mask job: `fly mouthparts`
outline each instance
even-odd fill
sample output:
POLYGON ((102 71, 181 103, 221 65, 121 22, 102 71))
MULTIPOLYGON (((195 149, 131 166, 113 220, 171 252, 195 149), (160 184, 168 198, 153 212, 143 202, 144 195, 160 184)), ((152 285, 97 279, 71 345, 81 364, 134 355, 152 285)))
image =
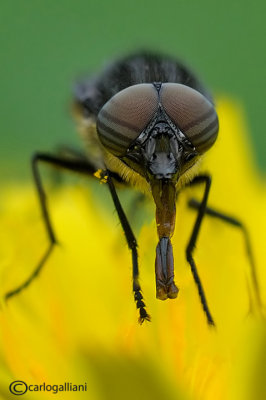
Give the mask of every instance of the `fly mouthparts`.
POLYGON ((174 264, 172 246, 171 242, 169 237, 162 237, 159 241, 156 248, 155 272, 156 276, 156 297, 161 300, 165 300, 168 298, 172 299, 176 298, 179 290, 175 284, 174 279, 174 264))

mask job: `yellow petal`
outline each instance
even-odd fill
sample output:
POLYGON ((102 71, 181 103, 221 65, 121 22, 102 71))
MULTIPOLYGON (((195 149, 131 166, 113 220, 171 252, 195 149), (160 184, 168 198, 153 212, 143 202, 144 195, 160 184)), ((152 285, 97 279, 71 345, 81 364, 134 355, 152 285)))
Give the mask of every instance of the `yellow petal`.
MULTIPOLYGON (((265 390, 265 323, 261 316, 250 313, 250 300, 247 286, 252 287, 250 268, 246 253, 243 235, 240 229, 213 218, 205 217, 195 252, 195 260, 216 325, 215 329, 208 326, 189 267, 185 259, 185 249, 196 215, 194 211, 187 208, 186 203, 191 196, 201 199, 202 189, 189 189, 181 195, 178 203, 176 228, 173 240, 176 284, 181 288, 177 299, 162 302, 155 299, 154 259, 157 240, 155 220, 150 218, 155 209, 151 203, 135 206, 136 192, 118 191, 128 208, 134 211, 135 225, 142 227, 138 235, 140 270, 140 279, 148 311, 152 316, 152 322, 139 326, 131 289, 131 256, 108 193, 108 187, 91 178, 88 187, 85 180, 73 187, 66 185, 54 190, 48 190, 49 206, 56 234, 60 241, 40 274, 28 288, 2 305, 0 314, 1 338, 1 373, 0 388, 4 398, 8 398, 8 386, 14 380, 23 380, 29 384, 62 384, 67 381, 77 385, 87 383, 88 399, 171 399, 238 400, 265 398, 265 390)), ((266 196, 265 183, 257 174, 241 108, 227 100, 221 99, 218 105, 221 127, 217 143, 205 158, 201 171, 209 171, 213 177, 209 204, 214 207, 241 220, 250 232, 263 304, 266 300, 265 239, 266 223, 265 204, 266 196)), ((13 184, 1 191, 0 271, 2 296, 21 283, 30 275, 48 244, 35 192, 31 184, 13 184)), ((73 398, 74 393, 57 393, 58 398, 73 398)), ((30 398, 38 399, 41 394, 34 392, 30 398)), ((46 391, 43 395, 48 398, 52 394, 46 391)))

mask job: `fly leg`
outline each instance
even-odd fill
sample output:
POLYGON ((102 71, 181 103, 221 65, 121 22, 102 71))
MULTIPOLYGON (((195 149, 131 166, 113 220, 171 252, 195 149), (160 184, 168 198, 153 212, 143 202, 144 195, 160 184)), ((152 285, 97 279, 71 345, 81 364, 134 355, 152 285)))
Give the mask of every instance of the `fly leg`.
MULTIPOLYGON (((220 219, 225 222, 237 227, 243 232, 245 242, 246 252, 249 261, 250 269, 251 282, 253 287, 254 297, 255 304, 260 311, 262 308, 262 304, 259 287, 257 276, 256 268, 254 258, 251 244, 249 234, 245 226, 242 222, 237 219, 233 217, 220 212, 210 207, 206 207, 205 214, 211 217, 220 219)), ((200 202, 194 199, 190 199, 188 203, 189 207, 198 210, 200 206, 200 202)), ((251 294, 249 291, 250 299, 250 305, 253 303, 251 294)))
MULTIPOLYGON (((59 157, 44 153, 36 153, 32 159, 32 168, 34 180, 36 186, 45 225, 49 240, 49 245, 36 267, 28 279, 21 284, 16 288, 5 294, 5 300, 19 293, 24 289, 29 286, 33 279, 37 277, 56 244, 58 244, 52 225, 48 210, 45 192, 43 186, 39 169, 39 164, 40 162, 52 165, 52 166, 68 170, 87 175, 91 175, 95 173, 96 169, 93 164, 84 158, 78 159, 74 157, 71 159, 59 157)), ((106 175, 108 186, 112 196, 121 224, 125 233, 128 245, 132 251, 133 273, 133 288, 135 300, 140 313, 139 321, 142 323, 145 319, 150 321, 150 317, 146 312, 140 285, 138 281, 138 274, 137 245, 136 240, 123 210, 115 189, 112 179, 113 178, 121 182, 121 178, 115 173, 106 170, 101 172, 102 176, 106 175)))
POLYGON ((137 242, 124 211, 122 207, 119 199, 111 176, 109 171, 102 171, 102 178, 107 180, 107 182, 114 204, 121 224, 126 237, 127 242, 128 246, 132 253, 133 279, 133 287, 134 297, 136 304, 138 310, 139 308, 139 321, 141 324, 146 320, 150 321, 150 317, 146 310, 141 288, 139 281, 138 255, 137 252, 137 242))
POLYGON ((32 169, 34 181, 36 187, 45 226, 48 236, 50 242, 47 248, 36 267, 27 280, 14 289, 5 294, 5 300, 19 293, 29 285, 35 277, 37 277, 45 263, 49 257, 54 247, 58 242, 56 238, 49 214, 48 209, 45 192, 43 186, 39 169, 39 163, 41 162, 69 170, 89 175, 95 173, 95 167, 87 161, 83 159, 79 160, 69 160, 66 158, 62 158, 43 153, 35 153, 32 159, 32 169))
POLYGON ((186 249, 186 256, 187 260, 190 265, 192 274, 198 290, 203 309, 206 315, 208 323, 215 326, 214 321, 209 309, 203 287, 199 276, 197 270, 195 262, 193 256, 193 251, 194 251, 199 232, 203 218, 205 214, 209 192, 211 184, 211 177, 208 175, 199 175, 194 178, 190 184, 193 185, 203 183, 205 184, 204 194, 202 200, 199 204, 198 209, 198 213, 191 235, 189 242, 186 249))

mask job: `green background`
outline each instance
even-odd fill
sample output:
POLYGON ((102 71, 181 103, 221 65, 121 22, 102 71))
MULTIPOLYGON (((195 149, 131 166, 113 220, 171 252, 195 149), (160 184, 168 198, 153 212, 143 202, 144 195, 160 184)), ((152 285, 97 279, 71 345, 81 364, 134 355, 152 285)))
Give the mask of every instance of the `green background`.
POLYGON ((256 154, 257 163, 263 172, 266 168, 266 160, 264 156, 265 142, 265 110, 266 74, 265 69, 266 55, 265 46, 266 30, 265 25, 266 1, 262 0, 254 2, 226 0, 218 2, 209 0, 203 1, 140 1, 42 0, 2 0, 0 15, 0 39, 1 59, 0 63, 1 113, 1 129, 0 164, 2 178, 12 180, 30 177, 30 156, 36 150, 52 150, 60 143, 74 144, 80 146, 70 114, 71 92, 74 80, 86 73, 96 71, 112 58, 136 49, 150 48, 178 56, 194 69, 209 88, 216 94, 225 94, 240 101, 244 106, 251 138, 250 142, 256 154))

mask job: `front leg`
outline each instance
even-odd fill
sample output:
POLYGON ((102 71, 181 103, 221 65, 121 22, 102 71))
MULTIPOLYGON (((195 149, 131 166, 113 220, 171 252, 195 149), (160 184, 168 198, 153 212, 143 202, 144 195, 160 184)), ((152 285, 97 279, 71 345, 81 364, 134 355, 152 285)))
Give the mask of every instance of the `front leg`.
POLYGON ((186 249, 186 256, 187 260, 190 265, 192 274, 197 287, 203 309, 206 315, 208 323, 211 325, 215 325, 213 318, 209 309, 203 287, 199 276, 197 270, 195 262, 193 257, 193 253, 196 243, 203 218, 205 214, 211 182, 211 177, 208 175, 199 175, 194 178, 190 184, 190 185, 194 185, 204 183, 205 185, 204 194, 202 200, 199 204, 198 210, 198 214, 193 228, 189 242, 186 249))
POLYGON ((121 224, 126 237, 127 242, 128 246, 132 253, 133 281, 133 287, 134 297, 136 304, 138 310, 139 308, 139 322, 142 324, 145 320, 150 321, 150 317, 146 310, 145 305, 141 291, 141 287, 139 281, 138 255, 137 252, 137 242, 124 211, 122 207, 115 188, 110 172, 107 170, 102 172, 102 178, 106 179, 113 201, 121 224))
MULTIPOLYGON (((84 158, 66 158, 54 156, 46 153, 37 153, 33 156, 32 163, 32 168, 34 180, 36 186, 44 221, 45 226, 50 242, 47 249, 34 270, 27 280, 14 289, 5 294, 5 300, 17 294, 30 285, 33 280, 40 272, 51 253, 54 247, 58 242, 56 238, 49 214, 45 193, 39 170, 39 163, 45 163, 56 167, 91 176, 95 173, 96 169, 94 165, 84 158)), ((120 180, 122 179, 115 174, 107 170, 101 172, 102 177, 106 177, 108 186, 123 229, 125 233, 128 245, 132 252, 133 276, 133 288, 135 301, 140 314, 139 320, 141 324, 145 319, 150 321, 150 317, 146 311, 141 292, 141 288, 138 280, 139 276, 137 253, 137 243, 133 233, 123 210, 115 189, 112 178, 120 180)))
MULTIPOLYGON (((257 275, 256 267, 253 253, 250 239, 248 230, 244 224, 238 219, 232 216, 223 213, 210 207, 206 207, 205 214, 213 218, 217 218, 229 224, 238 228, 242 231, 244 237, 247 257, 249 261, 251 282, 252 282, 253 297, 249 291, 250 303, 251 309, 258 309, 261 313, 263 308, 257 275)), ((189 207, 194 209, 199 210, 200 206, 200 202, 194 199, 190 199, 188 203, 189 207)))

